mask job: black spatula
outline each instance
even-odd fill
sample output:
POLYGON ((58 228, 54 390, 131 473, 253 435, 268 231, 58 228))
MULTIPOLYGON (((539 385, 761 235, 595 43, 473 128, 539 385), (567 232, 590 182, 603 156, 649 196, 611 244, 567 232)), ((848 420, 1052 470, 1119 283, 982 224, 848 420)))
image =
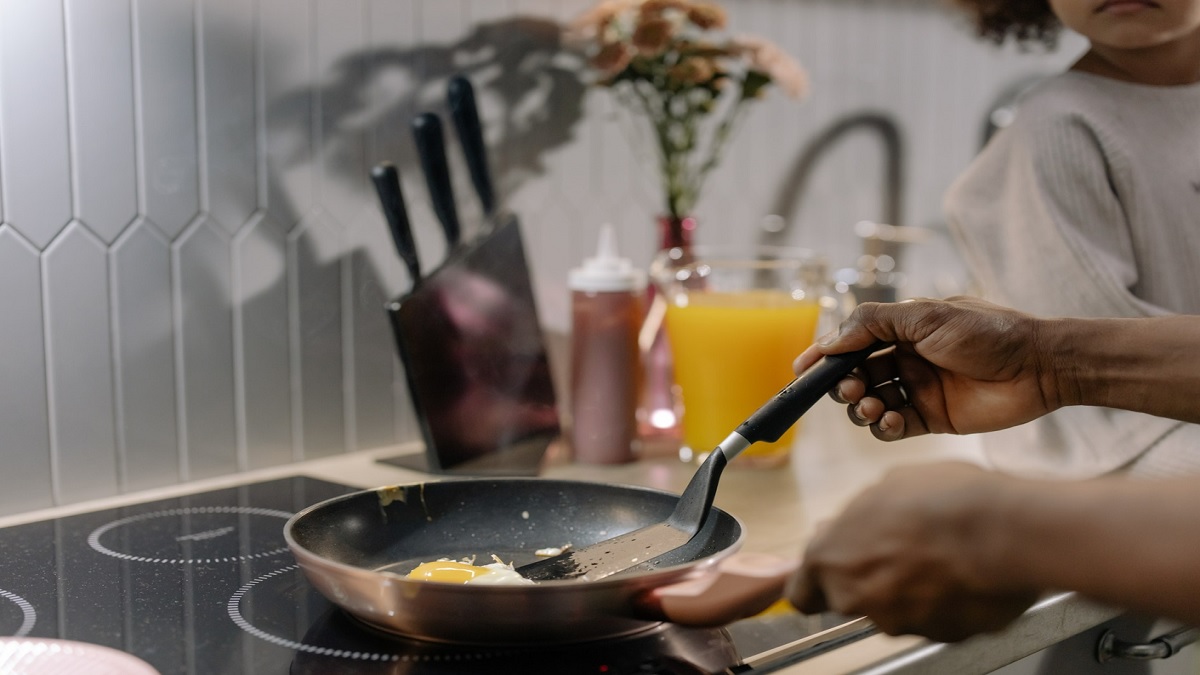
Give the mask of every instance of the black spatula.
POLYGON ((825 357, 783 389, 748 418, 713 451, 693 476, 672 513, 665 521, 581 548, 519 567, 515 570, 526 578, 537 581, 570 579, 597 580, 637 566, 686 544, 703 526, 709 514, 721 474, 726 464, 756 441, 774 442, 840 380, 864 362, 870 354, 884 347, 886 343, 877 343, 863 350, 825 357))

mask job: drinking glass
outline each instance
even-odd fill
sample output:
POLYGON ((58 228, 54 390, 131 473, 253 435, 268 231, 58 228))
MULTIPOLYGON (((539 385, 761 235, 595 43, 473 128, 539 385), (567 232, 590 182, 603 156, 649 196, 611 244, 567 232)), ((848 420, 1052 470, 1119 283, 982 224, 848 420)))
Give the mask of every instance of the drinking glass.
MULTIPOLYGON (((755 247, 748 252, 696 247, 685 258, 656 260, 651 272, 666 304, 666 325, 683 411, 683 460, 702 459, 743 421, 793 379, 792 361, 812 343, 819 328, 830 328, 846 314, 853 303, 846 290, 833 288, 822 256, 801 248, 755 247)), ((737 464, 771 467, 787 464, 798 424, 773 443, 755 443, 740 456, 737 464)))

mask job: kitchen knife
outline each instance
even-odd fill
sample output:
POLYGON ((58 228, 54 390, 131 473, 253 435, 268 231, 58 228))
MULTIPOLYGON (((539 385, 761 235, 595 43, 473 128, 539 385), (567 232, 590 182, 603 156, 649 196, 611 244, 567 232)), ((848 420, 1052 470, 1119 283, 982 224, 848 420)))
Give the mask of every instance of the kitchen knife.
POLYGON ((440 118, 434 113, 427 112, 419 115, 412 121, 412 129, 422 168, 425 175, 433 208, 443 228, 449 249, 455 249, 461 240, 461 230, 447 162, 443 128, 440 118))
POLYGON ((688 543, 705 524, 712 505, 720 476, 726 464, 756 441, 774 442, 838 382, 865 361, 871 354, 888 345, 880 342, 859 351, 826 356, 794 380, 750 416, 713 451, 693 476, 672 513, 665 521, 516 568, 523 577, 536 581, 575 579, 591 581, 641 566, 688 543))
POLYGON ((454 76, 448 83, 448 104, 451 115, 469 171, 471 179, 481 203, 485 217, 489 219, 494 215, 496 207, 494 190, 487 159, 487 153, 473 87, 468 79, 462 76, 454 76))
POLYGON ((421 277, 420 263, 405 204, 397 170, 393 163, 384 161, 371 170, 371 177, 379 197, 382 209, 388 224, 397 252, 405 264, 414 286, 418 283, 421 277))

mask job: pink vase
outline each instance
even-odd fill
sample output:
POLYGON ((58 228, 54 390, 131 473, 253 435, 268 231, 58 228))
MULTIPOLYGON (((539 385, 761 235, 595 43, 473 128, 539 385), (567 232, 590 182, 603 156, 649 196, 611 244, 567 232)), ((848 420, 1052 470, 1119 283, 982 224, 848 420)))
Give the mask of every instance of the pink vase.
MULTIPOLYGON (((682 409, 679 394, 674 382, 673 363, 665 326, 665 306, 662 301, 654 302, 659 291, 653 281, 647 286, 645 306, 647 310, 639 340, 643 362, 643 377, 637 417, 641 453, 646 456, 679 453, 682 437, 681 421, 682 409)), ((664 215, 657 218, 660 248, 655 265, 672 265, 690 257, 696 221, 693 217, 679 218, 664 215)))

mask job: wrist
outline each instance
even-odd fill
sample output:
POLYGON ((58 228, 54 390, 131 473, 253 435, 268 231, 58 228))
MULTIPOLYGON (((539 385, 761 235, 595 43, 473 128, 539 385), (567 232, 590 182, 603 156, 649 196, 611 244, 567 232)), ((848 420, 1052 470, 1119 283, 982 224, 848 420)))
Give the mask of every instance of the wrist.
POLYGON ((990 490, 980 490, 978 502, 987 512, 982 521, 986 531, 984 545, 980 545, 977 566, 980 572, 980 583, 987 589, 1001 591, 1041 590, 1036 570, 1027 554, 1037 530, 1040 492, 1035 481, 996 473, 990 490))
POLYGON ((1080 357, 1082 345, 1078 344, 1080 336, 1086 333, 1076 325, 1079 320, 1068 318, 1042 319, 1033 319, 1033 359, 1039 387, 1047 413, 1063 407, 1083 404, 1084 385, 1080 357))
POLYGON ((986 487, 981 486, 973 492, 974 509, 976 514, 973 520, 977 523, 974 551, 977 557, 974 565, 976 582, 981 590, 994 591, 1024 590, 1028 585, 1022 575, 1014 573, 1021 567, 1018 555, 1022 548, 1021 531, 1027 494, 1022 480, 1001 474, 988 472, 986 487))

